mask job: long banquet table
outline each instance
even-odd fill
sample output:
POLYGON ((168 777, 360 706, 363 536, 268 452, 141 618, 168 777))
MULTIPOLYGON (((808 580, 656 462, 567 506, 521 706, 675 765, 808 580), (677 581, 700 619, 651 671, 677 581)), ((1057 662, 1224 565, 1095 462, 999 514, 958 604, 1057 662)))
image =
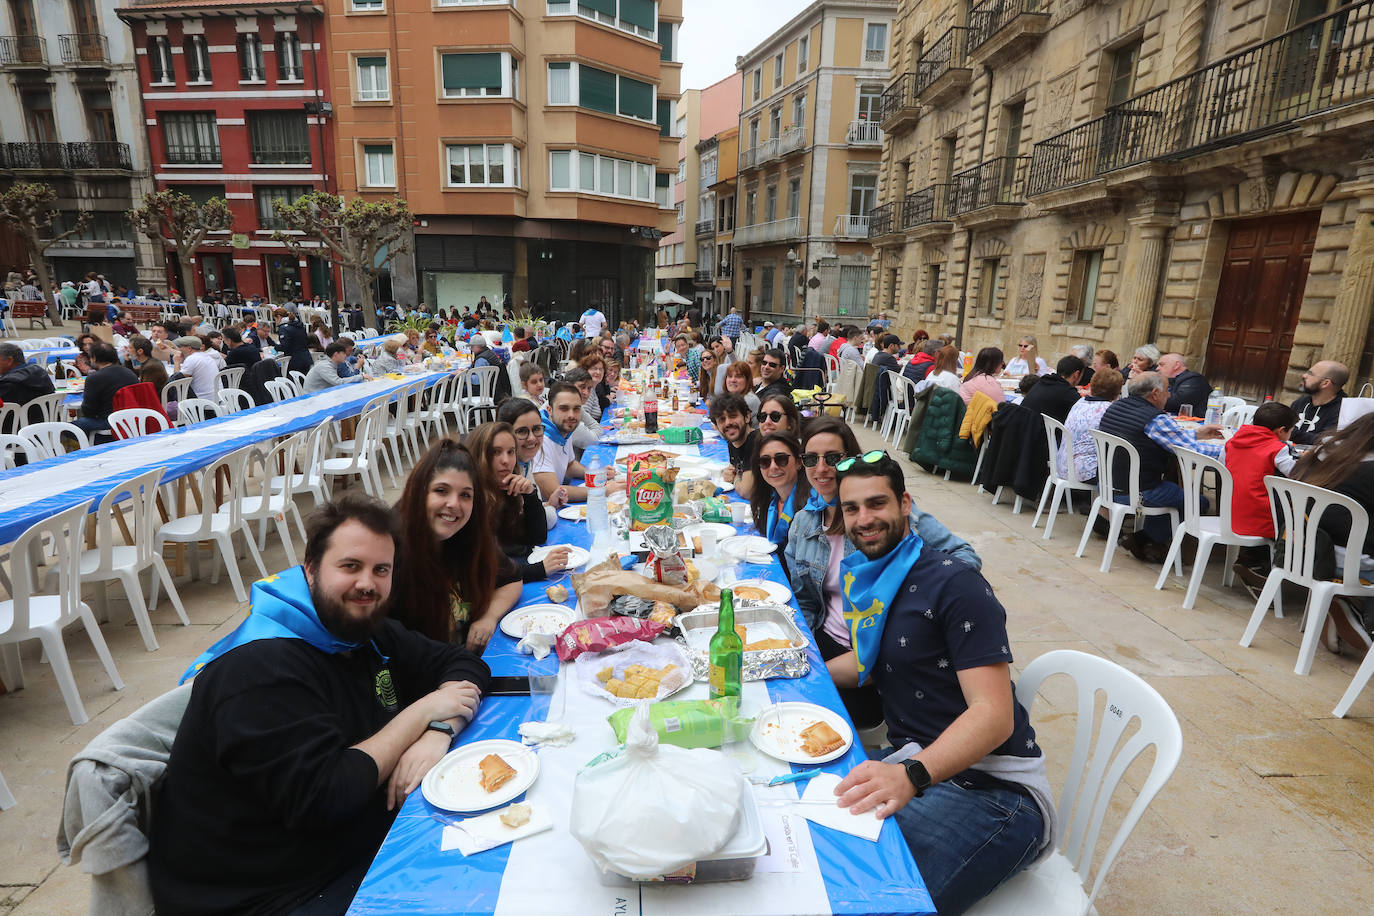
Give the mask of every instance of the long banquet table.
POLYGON ((449 373, 427 372, 398 379, 384 378, 337 387, 151 435, 87 448, 0 473, 0 544, 10 543, 32 524, 88 500, 99 500, 117 483, 157 467, 164 468, 163 482, 187 475, 242 447, 311 428, 329 417, 339 418, 357 415, 368 401, 412 384, 423 378, 430 387, 449 373))
MULTIPOLYGON (((806 821, 795 807, 775 802, 760 808, 771 849, 752 878, 744 881, 689 885, 649 884, 613 887, 600 884, 591 861, 567 829, 575 772, 595 755, 614 746, 614 736, 604 719, 614 708, 579 691, 553 653, 539 662, 517 651, 515 640, 497 630, 483 655, 494 675, 560 674, 555 695, 484 698, 476 718, 457 739, 456 745, 494 738, 519 740, 518 728, 523 722, 547 719, 551 707, 564 709, 561 720, 575 727, 578 739, 566 748, 540 747, 540 776, 523 798, 552 811, 554 829, 466 857, 459 850, 441 851, 442 825, 430 815, 439 813, 417 789, 405 802, 352 903, 351 914, 433 914, 552 914, 574 916, 673 914, 677 916, 934 913, 929 895, 895 822, 887 819, 876 843, 806 821)), ((752 714, 768 703, 799 700, 820 704, 848 716, 814 644, 808 650, 810 673, 802 678, 745 683, 744 714, 752 714)), ((548 543, 591 546, 586 523, 560 520, 548 537, 548 543)), ((739 578, 764 577, 787 584, 777 558, 765 564, 742 564, 739 578)), ((857 738, 845 755, 820 769, 843 775, 866 758, 857 738)), ((718 441, 700 446, 661 446, 664 450, 725 460, 725 445, 718 441)), ((756 753, 756 777, 800 769, 756 753)), ((550 582, 526 583, 519 606, 549 602, 544 592, 550 582)), ((599 445, 587 450, 607 465, 619 454, 648 448, 599 445)), ((760 799, 796 799, 795 788, 755 789, 760 799)), ((698 682, 673 699, 705 699, 706 687, 698 682)))

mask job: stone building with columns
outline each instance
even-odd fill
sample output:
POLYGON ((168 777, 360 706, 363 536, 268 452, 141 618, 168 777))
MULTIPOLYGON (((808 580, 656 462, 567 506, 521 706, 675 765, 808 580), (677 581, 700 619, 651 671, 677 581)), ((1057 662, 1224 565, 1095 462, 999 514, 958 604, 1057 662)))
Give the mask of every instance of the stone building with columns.
POLYGON ((868 220, 875 258, 869 310, 894 313, 899 330, 955 333, 966 350, 993 345, 1012 351, 1019 336, 1037 334, 1042 355, 1051 361, 1077 342, 1115 351, 1124 362, 1140 343, 1180 352, 1226 394, 1293 394, 1302 370, 1323 357, 1347 363, 1358 382, 1370 378, 1374 346, 1374 0, 901 0, 894 39, 893 79, 882 96, 884 141, 878 205, 868 220))

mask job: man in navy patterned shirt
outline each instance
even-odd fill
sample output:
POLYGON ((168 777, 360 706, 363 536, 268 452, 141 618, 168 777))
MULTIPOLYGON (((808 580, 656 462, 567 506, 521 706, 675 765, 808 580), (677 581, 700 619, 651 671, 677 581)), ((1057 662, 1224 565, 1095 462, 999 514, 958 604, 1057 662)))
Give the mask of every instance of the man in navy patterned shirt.
MULTIPOLYGON (((848 774, 836 790, 839 804, 858 814, 871 810, 881 817, 895 816, 940 914, 960 913, 1039 857, 1053 838, 1053 802, 1045 777, 1044 760, 1026 711, 1014 697, 1004 610, 979 572, 950 555, 913 544, 908 521, 911 505, 901 466, 885 454, 871 453, 841 466, 839 500, 846 534, 871 565, 893 554, 904 558, 919 549, 914 565, 890 580, 894 594, 867 593, 853 609, 880 601, 876 658, 867 662, 896 751, 883 760, 865 761, 848 774)), ((836 685, 858 687, 863 659, 855 657, 854 682, 836 685)), ((848 615, 868 626, 863 613, 848 615)))

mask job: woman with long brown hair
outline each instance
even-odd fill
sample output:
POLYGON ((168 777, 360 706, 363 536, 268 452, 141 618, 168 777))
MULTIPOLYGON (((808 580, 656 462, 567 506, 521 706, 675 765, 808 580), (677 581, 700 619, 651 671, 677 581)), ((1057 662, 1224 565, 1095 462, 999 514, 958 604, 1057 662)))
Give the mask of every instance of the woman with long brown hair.
POLYGON ((802 472, 801 449, 796 429, 763 436, 755 453, 752 466, 755 481, 750 496, 751 512, 755 528, 777 546, 780 557, 788 541, 788 531, 796 510, 804 507, 810 496, 810 485, 802 472))
POLYGON ((697 385, 698 394, 703 399, 708 399, 714 395, 714 388, 718 365, 718 356, 708 348, 700 356, 700 370, 697 385))
POLYGON ((392 606, 392 616, 413 630, 440 641, 464 642, 471 651, 482 651, 499 621, 520 598, 521 582, 504 560, 492 531, 488 499, 484 498, 484 482, 469 450, 446 437, 437 442, 413 468, 395 509, 400 513, 405 537, 404 568, 392 606))
POLYGON ((484 495, 488 501, 490 521, 501 549, 524 581, 540 581, 566 568, 569 552, 566 546, 554 547, 541 563, 528 563, 525 559, 532 549, 547 542, 548 529, 543 501, 531 478, 517 473, 518 451, 516 436, 512 424, 498 421, 481 424, 466 437, 465 444, 478 466, 479 477, 484 483, 484 495))
POLYGON ((958 374, 960 352, 956 347, 946 346, 937 351, 934 362, 926 377, 917 383, 915 392, 919 393, 933 386, 946 388, 957 392, 961 384, 961 380, 958 374))

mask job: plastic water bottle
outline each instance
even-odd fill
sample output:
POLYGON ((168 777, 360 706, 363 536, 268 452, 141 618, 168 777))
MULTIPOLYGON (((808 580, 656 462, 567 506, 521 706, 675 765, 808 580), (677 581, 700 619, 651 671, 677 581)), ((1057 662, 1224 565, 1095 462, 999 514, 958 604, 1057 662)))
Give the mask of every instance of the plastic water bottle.
POLYGON ((606 469, 597 458, 593 456, 586 467, 584 481, 587 492, 587 517, 589 531, 595 541, 609 533, 609 522, 606 489, 606 469))
POLYGON ((1205 418, 1205 424, 1210 425, 1217 425, 1221 424, 1224 411, 1224 403, 1222 400, 1222 394, 1220 390, 1215 390, 1209 397, 1207 404, 1205 418))

